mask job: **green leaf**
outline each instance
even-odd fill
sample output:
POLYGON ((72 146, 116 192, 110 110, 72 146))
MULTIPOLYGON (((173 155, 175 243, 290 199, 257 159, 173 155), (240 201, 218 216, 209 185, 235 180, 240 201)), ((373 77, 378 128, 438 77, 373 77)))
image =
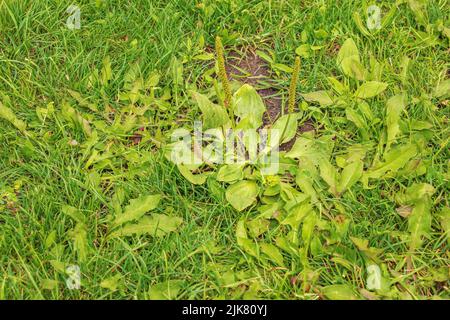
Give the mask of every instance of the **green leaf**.
POLYGON ((69 232, 69 234, 72 238, 74 243, 74 249, 78 256, 78 260, 81 262, 85 262, 87 260, 88 250, 87 230, 86 225, 82 223, 77 223, 74 229, 69 232))
POLYGON ((108 289, 113 292, 117 290, 121 285, 122 276, 121 274, 117 274, 117 275, 110 277, 101 281, 100 286, 101 287, 103 288, 108 289))
POLYGON ((450 78, 439 83, 436 87, 433 95, 437 98, 446 97, 450 95, 450 78))
POLYGON ((256 243, 249 239, 248 238, 244 219, 240 219, 237 223, 236 228, 236 232, 237 244, 241 247, 242 247, 244 251, 257 258, 259 257, 258 252, 258 247, 256 243))
POLYGON ((262 99, 254 88, 248 84, 244 84, 234 95, 234 104, 233 102, 234 110, 234 114, 241 119, 239 121, 245 121, 246 126, 240 129, 247 129, 252 128, 257 129, 262 125, 262 121, 263 115, 266 110, 265 106, 262 99))
POLYGON ((309 93, 301 94, 304 99, 309 102, 317 102, 322 106, 328 106, 334 103, 330 95, 327 91, 321 90, 322 91, 317 91, 309 93))
POLYGON ((320 175, 325 182, 330 186, 330 192, 336 195, 337 193, 337 186, 338 174, 335 167, 328 160, 324 159, 325 160, 320 161, 319 167, 320 171, 320 175))
POLYGON ((217 181, 228 182, 233 182, 237 180, 242 180, 244 176, 244 165, 242 164, 227 164, 222 166, 221 166, 217 174, 217 181))
POLYGON ((81 94, 75 91, 68 89, 68 93, 77 101, 80 106, 85 107, 86 107, 92 111, 97 112, 98 110, 97 105, 89 103, 86 99, 81 96, 81 94))
POLYGON ((300 119, 301 115, 298 113, 293 113, 285 115, 284 115, 277 119, 273 125, 271 130, 279 130, 280 143, 285 143, 293 139, 295 136, 297 132, 298 124, 298 120, 300 119))
POLYGON ((290 151, 286 153, 286 158, 291 158, 300 159, 301 163, 310 162, 317 166, 322 159, 328 159, 330 155, 334 145, 334 143, 331 136, 323 136, 318 139, 314 139, 310 134, 304 134, 297 138, 293 146, 290 151))
POLYGON ((450 246, 450 208, 448 207, 443 207, 441 211, 438 216, 439 218, 442 229, 444 232, 446 236, 448 245, 450 246))
POLYGON ((402 112, 406 107, 406 94, 402 94, 391 97, 387 102, 386 105, 386 115, 387 137, 387 142, 386 149, 389 150, 391 143, 395 141, 396 135, 400 132, 399 123, 400 117, 402 112))
POLYGON ((341 194, 346 190, 350 188, 353 185, 361 178, 363 171, 363 163, 360 159, 356 161, 351 163, 344 167, 343 171, 342 171, 339 183, 337 187, 337 191, 340 195, 341 194))
POLYGON ((338 54, 337 59, 337 63, 341 68, 345 75, 352 77, 358 80, 364 80, 367 72, 361 64, 359 52, 353 39, 349 38, 343 44, 338 54))
POLYGON ((61 210, 63 213, 70 217, 74 220, 79 223, 86 223, 86 218, 81 211, 74 207, 68 205, 64 205, 61 210))
POLYGON ((106 56, 103 60, 103 65, 101 71, 101 81, 102 85, 106 85, 112 77, 112 73, 110 57, 108 56, 106 56))
POLYGON ((123 213, 117 216, 113 223, 114 226, 117 226, 129 221, 136 220, 140 218, 147 212, 154 209, 158 206, 161 199, 161 195, 149 195, 141 196, 137 198, 130 201, 129 205, 126 206, 123 213))
POLYGON ((368 31, 362 20, 360 15, 359 12, 355 11, 352 16, 353 18, 353 20, 361 33, 366 36, 370 38, 372 38, 372 34, 368 31))
POLYGON ((262 242, 260 245, 261 252, 263 253, 271 259, 276 265, 284 267, 284 262, 283 257, 280 251, 277 247, 272 244, 262 242))
POLYGON ((401 204, 413 204, 418 201, 422 200, 422 199, 431 197, 434 193, 435 192, 435 188, 431 185, 426 183, 414 183, 406 189, 406 191, 402 194, 396 195, 396 201, 401 204))
POLYGON ((284 64, 278 63, 272 63, 271 65, 273 69, 274 69, 286 72, 287 73, 292 73, 293 71, 293 69, 291 67, 284 64))
POLYGON ((42 289, 47 290, 53 290, 58 288, 59 283, 57 280, 49 279, 42 279, 40 283, 42 289))
POLYGON ((357 98, 364 99, 370 98, 376 96, 381 93, 387 88, 388 84, 386 83, 375 81, 369 81, 364 83, 359 87, 355 93, 355 97, 357 98))
POLYGON ((213 128, 217 128, 221 127, 230 123, 230 120, 226 110, 223 106, 212 103, 206 96, 196 92, 192 92, 192 95, 196 101, 202 113, 203 119, 203 129, 206 130, 213 128))
POLYGON ((341 284, 343 285, 331 285, 324 287, 321 291, 324 296, 328 299, 333 300, 357 300, 361 298, 355 293, 355 292, 351 286, 341 284))
POLYGON ((76 127, 80 127, 83 131, 86 136, 90 137, 92 134, 92 130, 90 126, 89 121, 84 118, 82 114, 69 105, 67 102, 63 102, 61 108, 61 113, 64 118, 68 121, 73 123, 72 124, 76 127))
POLYGON ((256 200, 257 195, 259 190, 258 186, 255 181, 243 180, 245 181, 240 181, 231 185, 227 188, 226 195, 227 200, 236 210, 241 211, 253 204, 256 200))
POLYGON ((428 25, 428 20, 426 16, 426 1, 418 0, 407 0, 408 3, 415 16, 417 23, 425 27, 428 25))
POLYGON ((183 285, 184 281, 180 280, 169 280, 151 286, 149 289, 149 300, 171 300, 176 299, 183 285))
POLYGON ((350 107, 347 107, 346 110, 345 109, 347 119, 354 123, 357 128, 360 129, 365 129, 366 127, 366 122, 359 112, 356 111, 350 107))
POLYGON ((193 174, 189 168, 183 165, 179 164, 177 166, 181 174, 190 182, 196 185, 200 185, 205 183, 208 176, 208 174, 204 173, 197 174, 193 174))
POLYGON ((303 44, 296 48, 295 53, 301 57, 304 58, 309 58, 311 53, 311 46, 308 44, 303 44))
POLYGON ((428 198, 424 198, 419 201, 417 201, 411 213, 408 218, 408 230, 411 234, 410 245, 410 250, 413 251, 421 247, 423 240, 424 236, 428 238, 430 233, 431 227, 431 202, 428 198))
POLYGON ((147 234, 152 235, 150 236, 160 237, 170 232, 174 232, 182 224, 183 218, 170 216, 163 214, 155 214, 155 213, 150 216, 145 216, 141 218, 138 222, 133 224, 129 223, 115 231, 110 234, 110 238, 116 238, 122 236, 138 235, 147 234))
POLYGON ((334 77, 327 77, 328 82, 329 82, 333 89, 334 90, 340 95, 341 95, 348 91, 349 90, 348 86, 344 84, 338 80, 334 77))
POLYGON ((388 173, 395 173, 401 168, 407 164, 409 160, 417 154, 417 147, 412 144, 398 146, 390 150, 385 156, 385 162, 382 162, 372 167, 363 174, 362 181, 366 187, 370 178, 374 179, 378 179, 384 177, 388 173))
POLYGON ((19 119, 17 117, 9 107, 4 106, 1 101, 0 103, 0 118, 2 118, 9 122, 22 132, 25 132, 26 127, 27 127, 26 123, 19 119))
POLYGON ((256 50, 256 54, 260 57, 267 62, 271 64, 274 62, 274 59, 266 53, 262 51, 258 50, 256 50))

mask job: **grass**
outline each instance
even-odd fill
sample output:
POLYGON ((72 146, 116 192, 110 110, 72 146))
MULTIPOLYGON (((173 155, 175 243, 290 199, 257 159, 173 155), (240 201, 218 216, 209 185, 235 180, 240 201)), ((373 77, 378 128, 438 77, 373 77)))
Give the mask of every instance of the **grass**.
MULTIPOLYGON (((308 270, 303 266, 301 257, 291 257, 287 268, 276 268, 269 262, 252 257, 236 243, 236 223, 242 217, 255 217, 255 212, 238 213, 219 195, 212 194, 207 185, 193 187, 165 157, 157 146, 176 125, 188 123, 199 115, 187 97, 187 88, 194 85, 202 90, 209 85, 204 75, 212 66, 194 57, 203 50, 198 44, 203 36, 206 52, 213 47, 215 36, 220 35, 227 49, 248 46, 275 53, 276 62, 292 66, 303 31, 308 37, 307 43, 323 47, 302 62, 297 90, 302 93, 328 88, 326 77, 339 74, 335 62, 336 48, 350 37, 354 39, 367 66, 371 55, 385 64, 381 79, 389 84, 387 98, 400 91, 418 99, 432 91, 437 83, 448 77, 448 40, 420 40, 418 31, 424 31, 407 5, 401 3, 391 25, 371 38, 363 36, 352 19, 353 12, 361 11, 361 1, 242 1, 236 0, 196 2, 187 0, 77 1, 81 11, 81 30, 70 30, 65 26, 67 2, 52 0, 4 1, 0 5, 0 101, 28 125, 28 133, 21 132, 8 122, 0 120, 0 218, 0 299, 145 299, 160 294, 181 299, 246 298, 284 299, 315 299, 324 297, 321 288, 335 284, 345 284, 356 290, 365 286, 366 273, 364 259, 348 235, 342 239, 342 246, 332 255, 320 254, 312 260, 308 270), (136 146, 129 143, 130 132, 117 128, 100 135, 100 154, 105 150, 111 162, 96 159, 90 166, 86 165, 91 149, 83 144, 90 139, 80 126, 67 121, 67 114, 59 116, 66 100, 91 123, 104 119, 108 108, 119 109, 128 107, 118 97, 126 85, 126 74, 137 61, 137 72, 146 80, 155 70, 162 75, 155 94, 162 99, 164 89, 171 89, 171 96, 162 107, 153 106, 136 122, 146 127, 142 142, 136 146), (107 241, 105 236, 113 206, 112 197, 119 188, 124 189, 125 203, 141 194, 163 194, 163 200, 155 212, 183 218, 182 228, 162 237, 138 236, 107 241), (64 204, 76 207, 86 218, 88 256, 81 262, 72 230, 77 223, 61 211, 64 204), (70 290, 64 285, 66 265, 80 265, 82 289, 70 290), (112 75, 108 82, 91 85, 96 68, 101 75, 105 56, 110 56, 112 75), (97 113, 77 104, 69 94, 68 89, 78 92, 102 111, 97 113), (318 274, 313 290, 304 290, 301 278, 318 274), (47 108, 54 104, 55 115, 39 119, 36 108, 47 108), (401 75, 403 56, 410 57, 410 67, 403 83, 401 75), (176 67, 183 66, 182 81, 178 81, 176 67), (328 33, 321 37, 320 29, 328 33)), ((433 110, 424 102, 408 106, 408 118, 433 122, 425 158, 429 168, 423 176, 377 181, 373 189, 354 188, 338 200, 324 193, 327 202, 333 204, 350 219, 349 236, 368 240, 369 246, 384 250, 380 263, 398 290, 388 298, 448 298, 449 262, 448 240, 439 223, 438 212, 449 205, 448 99, 433 110), (414 182, 425 182, 434 185, 432 230, 429 237, 409 262, 408 255, 407 221, 398 214, 392 196, 414 182)), ((322 124, 321 133, 336 135, 336 141, 343 149, 354 141, 342 108, 321 109, 311 106, 302 115, 322 124)), ((429 1, 427 10, 429 22, 449 21, 448 0, 429 1)), ((287 98, 290 75, 285 72, 274 72, 274 86, 287 98)), ((379 98, 369 101, 374 116, 384 120, 385 100, 379 98)), ((369 129, 374 142, 383 138, 378 125, 369 129)), ((383 12, 395 5, 393 1, 382 1, 383 12)))

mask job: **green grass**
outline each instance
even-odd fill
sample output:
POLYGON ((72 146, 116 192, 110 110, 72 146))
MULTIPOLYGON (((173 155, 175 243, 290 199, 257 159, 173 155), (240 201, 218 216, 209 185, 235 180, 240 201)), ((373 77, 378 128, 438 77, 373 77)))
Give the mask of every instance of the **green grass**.
MULTIPOLYGON (((188 182, 164 156, 158 147, 175 127, 189 123, 200 114, 188 98, 187 89, 194 86, 204 91, 209 85, 203 75, 212 65, 192 58, 204 49, 198 46, 200 37, 204 38, 206 48, 213 48, 215 36, 220 35, 227 49, 249 46, 274 52, 277 62, 292 66, 303 32, 308 35, 307 43, 323 47, 302 62, 297 91, 303 93, 329 88, 326 77, 341 75, 336 65, 334 48, 348 38, 354 38, 366 66, 372 55, 384 64, 382 80, 390 84, 383 97, 389 97, 401 91, 417 99, 434 90, 436 83, 449 77, 449 42, 441 34, 436 42, 420 41, 417 31, 424 31, 407 4, 400 4, 391 24, 370 39, 361 34, 351 16, 356 10, 364 17, 360 1, 229 0, 201 2, 182 0, 159 1, 147 0, 124 1, 86 0, 75 3, 81 8, 81 30, 70 30, 65 27, 67 2, 54 0, 5 0, 0 5, 0 101, 28 125, 27 133, 21 132, 4 119, 0 120, 0 253, 0 299, 100 299, 104 298, 139 299, 153 297, 148 292, 164 292, 169 280, 179 299, 248 298, 281 299, 315 299, 323 297, 321 288, 335 284, 345 284, 356 290, 364 288, 367 275, 363 258, 349 236, 369 240, 369 245, 383 250, 380 263, 397 291, 387 298, 449 298, 449 242, 439 222, 438 213, 449 204, 449 101, 432 101, 437 107, 433 109, 425 103, 412 104, 407 108, 408 119, 425 120, 433 124, 426 147, 427 172, 420 176, 376 181, 374 189, 363 189, 360 183, 338 200, 324 192, 325 202, 334 205, 330 215, 344 214, 350 222, 349 231, 333 254, 318 254, 306 269, 301 257, 286 256, 287 266, 279 269, 266 260, 255 259, 236 243, 236 223, 242 217, 251 218, 257 215, 254 210, 238 214, 220 195, 213 194, 207 185, 195 186, 188 182), (144 80, 157 71, 161 76, 156 95, 160 100, 165 88, 172 90, 166 107, 153 105, 131 128, 146 127, 141 144, 132 146, 128 138, 135 131, 118 128, 103 131, 94 149, 108 152, 111 161, 99 161, 87 166, 91 148, 85 146, 88 137, 79 125, 71 123, 61 109, 65 100, 96 128, 95 121, 105 121, 110 107, 127 114, 127 104, 117 98, 126 85, 125 76, 133 65, 144 80), (125 191, 124 205, 141 194, 163 194, 163 200, 155 212, 183 218, 183 223, 179 229, 162 237, 137 236, 106 240, 106 232, 113 209, 112 196, 120 188, 125 191), (415 253, 409 266, 407 221, 398 214, 393 196, 414 182, 430 183, 436 190, 432 199, 432 229, 429 237, 415 253), (61 211, 64 204, 78 208, 86 218, 88 256, 81 262, 70 231, 77 223, 61 211), (81 273, 81 290, 68 290, 65 285, 65 265, 80 265, 81 273), (106 56, 110 56, 112 75, 110 82, 89 84, 95 69, 100 73, 106 56), (101 111, 93 112, 74 101, 66 89, 77 91, 101 111), (300 279, 313 271, 318 275, 311 290, 306 290, 300 279), (47 108, 52 102, 56 112, 44 120, 37 117, 36 108, 47 108), (406 81, 401 82, 401 64, 404 56, 411 58, 406 81), (119 276, 116 291, 101 287, 102 280, 119 276), (183 67, 181 84, 172 76, 176 57, 183 67), (317 35, 321 28, 328 33, 324 38, 317 35), (78 141, 77 147, 69 145, 72 140, 78 141)), ((314 119, 321 134, 335 134, 338 153, 359 139, 345 120, 345 111, 339 108, 320 108, 311 106, 303 114, 304 119, 314 119)), ((448 0, 429 1, 427 10, 429 22, 449 21, 448 0)), ((290 74, 273 72, 274 84, 286 101, 290 74)), ((374 116, 384 120, 386 99, 376 98, 369 102, 374 116)), ((382 139, 381 127, 373 125, 369 132, 374 142, 382 139)), ((383 13, 396 4, 392 1, 382 1, 383 13)))

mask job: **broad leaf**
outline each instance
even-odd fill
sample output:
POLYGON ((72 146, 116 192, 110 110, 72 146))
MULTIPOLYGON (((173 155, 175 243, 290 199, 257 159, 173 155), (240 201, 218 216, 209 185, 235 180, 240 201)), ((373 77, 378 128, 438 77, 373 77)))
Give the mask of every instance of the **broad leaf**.
POLYGON ((244 175, 243 168, 244 170, 244 165, 242 164, 227 164, 222 166, 221 166, 217 174, 217 178, 215 178, 219 181, 231 183, 237 180, 242 180, 244 175))
POLYGON ((9 107, 4 106, 1 101, 0 104, 0 118, 2 118, 6 120, 16 127, 18 129, 23 132, 24 132, 27 126, 26 123, 19 119, 17 117, 9 107))
POLYGON ((176 299, 183 285, 184 281, 180 280, 169 280, 150 286, 149 291, 149 300, 169 300, 176 299))
POLYGON ((408 229, 411 234, 410 245, 410 250, 413 251, 421 247, 423 240, 424 236, 428 238, 431 228, 431 223, 432 219, 430 209, 431 211, 431 201, 426 197, 418 201, 417 201, 408 219, 408 229))
POLYGON ((230 123, 230 120, 226 110, 223 106, 212 103, 206 96, 196 92, 192 92, 192 95, 196 101, 202 113, 203 117, 203 129, 206 130, 213 128, 217 128, 226 125, 230 123))
POLYGON ((387 101, 386 108, 386 115, 387 137, 387 144, 386 149, 389 150, 391 143, 395 141, 396 135, 400 132, 399 123, 400 117, 402 112, 406 106, 406 95, 397 95, 392 97, 387 101))
POLYGON ((280 251, 277 247, 272 244, 262 242, 260 245, 261 252, 263 253, 270 258, 270 260, 274 262, 276 265, 284 267, 284 262, 283 257, 280 251))
POLYGON ((319 167, 320 171, 320 175, 325 182, 330 186, 330 192, 336 195, 337 193, 337 188, 338 174, 335 167, 328 160, 324 159, 325 160, 320 161, 319 167))
POLYGON ((69 234, 72 238, 74 243, 74 248, 80 262, 84 262, 87 260, 88 250, 89 249, 87 235, 87 229, 85 224, 83 223, 77 223, 74 229, 69 232, 69 234))
POLYGON ((295 137, 297 131, 298 125, 298 120, 300 119, 301 115, 298 113, 294 113, 290 114, 284 115, 277 119, 273 126, 272 125, 272 130, 279 130, 279 135, 281 142, 279 143, 285 143, 291 140, 295 137))
POLYGON ((233 105, 234 109, 234 114, 246 123, 245 127, 239 127, 242 129, 254 128, 254 129, 258 128, 262 125, 262 121, 263 115, 266 110, 265 106, 262 99, 254 88, 248 84, 244 84, 234 95, 234 101, 233 105))
POLYGON ((150 216, 145 216, 140 219, 137 223, 129 223, 115 231, 110 234, 110 238, 114 238, 122 236, 138 235, 147 234, 152 235, 150 236, 160 237, 170 232, 174 232, 182 224, 183 219, 179 217, 168 216, 164 214, 153 214, 150 216))
POLYGON ((241 211, 253 204, 256 200, 258 193, 258 186, 255 181, 243 180, 245 181, 240 181, 229 186, 226 192, 226 199, 236 210, 241 211))
POLYGON ((324 287, 321 291, 324 296, 328 299, 333 300, 357 300, 360 298, 359 297, 355 292, 351 286, 342 284, 343 285, 331 285, 324 287))
POLYGON ((345 75, 352 77, 358 80, 364 80, 367 72, 361 63, 358 49, 353 39, 350 38, 345 41, 340 50, 337 57, 337 63, 341 68, 345 75))
POLYGON ((328 106, 333 104, 333 102, 332 98, 328 92, 324 90, 320 90, 322 91, 317 91, 309 93, 301 94, 304 99, 309 102, 317 102, 322 106, 328 106))
POLYGON ((342 171, 339 183, 337 187, 337 192, 340 194, 351 187, 353 185, 361 178, 363 171, 363 163, 360 159, 356 161, 351 163, 344 167, 343 171, 342 171))
POLYGON ((189 168, 183 165, 179 164, 177 166, 181 174, 190 182, 197 185, 200 185, 205 183, 208 176, 208 174, 204 173, 197 174, 193 174, 189 168))
POLYGON ((439 83, 436 87, 434 91, 434 97, 439 98, 443 97, 450 96, 450 78, 439 83))
POLYGON ((416 146, 412 144, 399 146, 389 151, 385 156, 385 162, 382 162, 371 168, 364 173, 362 179, 366 187, 370 178, 374 179, 378 179, 384 177, 388 172, 394 173, 407 164, 409 160, 417 154, 417 150, 416 146))
POLYGON ((141 196, 137 198, 130 201, 129 205, 127 205, 123 211, 123 213, 117 216, 113 223, 114 226, 117 226, 129 221, 136 220, 140 218, 147 212, 154 209, 158 206, 161 199, 161 195, 144 195, 146 196, 141 196))
POLYGON ((356 90, 355 94, 354 94, 356 98, 365 99, 370 98, 376 96, 382 92, 387 88, 388 84, 386 83, 375 81, 369 81, 364 83, 356 90))

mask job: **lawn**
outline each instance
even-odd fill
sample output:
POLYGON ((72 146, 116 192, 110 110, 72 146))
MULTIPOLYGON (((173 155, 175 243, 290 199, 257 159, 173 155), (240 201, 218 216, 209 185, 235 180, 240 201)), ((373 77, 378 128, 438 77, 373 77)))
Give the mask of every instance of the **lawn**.
POLYGON ((450 123, 450 3, 446 0, 373 1, 289 0, 81 0, 74 2, 80 13, 80 28, 70 28, 69 2, 56 0, 2 0, 0 10, 0 299, 449 299, 450 261, 450 123), (177 164, 169 157, 173 133, 182 128, 191 130, 198 119, 211 128, 239 127, 249 129, 283 127, 279 172, 265 176, 257 164, 232 166, 204 163, 195 166, 177 164), (380 12, 368 9, 374 3, 380 12))

